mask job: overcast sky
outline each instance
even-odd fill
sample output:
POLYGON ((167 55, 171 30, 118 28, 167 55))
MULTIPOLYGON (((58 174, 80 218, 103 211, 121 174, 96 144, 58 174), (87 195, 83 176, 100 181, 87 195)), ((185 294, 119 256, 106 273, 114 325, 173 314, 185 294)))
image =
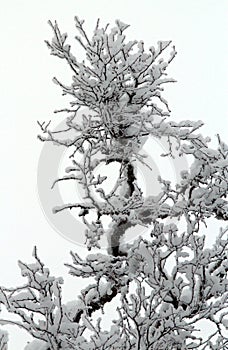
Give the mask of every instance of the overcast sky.
MULTIPOLYGON (((178 54, 169 69, 170 76, 178 80, 178 83, 167 88, 164 95, 168 100, 172 113, 171 120, 191 119, 196 120, 201 119, 206 123, 201 132, 214 138, 218 132, 225 141, 228 128, 228 110, 227 87, 228 77, 227 0, 193 0, 189 1, 177 0, 143 0, 139 1, 119 0, 112 2, 98 0, 90 1, 69 0, 65 1, 55 0, 36 1, 32 0, 9 0, 1 2, 0 22, 1 32, 1 58, 0 73, 1 121, 0 136, 1 176, 0 187, 1 229, 0 244, 1 248, 0 285, 13 286, 22 282, 17 265, 17 259, 27 262, 32 261, 31 255, 33 246, 37 244, 39 256, 50 268, 54 275, 64 275, 66 282, 64 298, 74 298, 77 287, 74 280, 66 275, 66 270, 63 266, 63 262, 70 262, 69 250, 76 250, 83 253, 83 249, 65 239, 55 231, 46 219, 39 202, 37 187, 37 168, 43 145, 35 138, 39 130, 35 120, 46 121, 52 118, 62 118, 53 115, 53 109, 67 106, 59 90, 52 82, 52 77, 56 76, 66 81, 70 76, 64 62, 50 56, 43 39, 51 39, 52 35, 50 28, 47 24, 48 19, 57 20, 62 31, 69 33, 69 39, 73 39, 75 34, 74 19, 75 14, 84 19, 85 24, 91 34, 98 16, 102 23, 114 24, 115 18, 132 25, 128 30, 129 39, 143 39, 147 45, 154 45, 159 40, 172 40, 176 47, 178 54)), ((28 337, 23 332, 11 327, 10 350, 23 349, 28 337)))

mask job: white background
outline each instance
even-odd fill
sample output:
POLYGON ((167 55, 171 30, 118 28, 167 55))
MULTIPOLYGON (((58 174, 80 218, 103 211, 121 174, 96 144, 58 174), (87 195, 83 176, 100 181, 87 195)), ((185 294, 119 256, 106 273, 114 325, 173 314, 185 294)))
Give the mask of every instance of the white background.
MULTIPOLYGON (((132 25, 128 30, 129 39, 143 39, 147 45, 155 45, 158 40, 174 40, 178 54, 169 69, 170 76, 177 79, 178 83, 167 87, 165 95, 172 111, 172 120, 190 119, 195 120, 201 119, 206 123, 201 132, 214 138, 218 132, 226 142, 228 126, 227 71, 228 54, 227 25, 227 1, 223 0, 178 0, 148 0, 132 1, 126 0, 104 1, 100 0, 90 1, 69 0, 65 1, 55 0, 36 1, 28 0, 1 1, 0 26, 1 30, 0 51, 0 103, 0 143, 1 180, 0 185, 0 210, 1 218, 0 245, 1 249, 0 264, 0 285, 11 286, 24 282, 16 265, 19 258, 26 262, 32 261, 31 255, 33 246, 37 244, 39 256, 50 268, 53 275, 64 275, 66 283, 64 297, 74 299, 78 288, 75 280, 68 276, 62 263, 70 261, 69 250, 83 251, 60 236, 48 225, 39 204, 36 185, 37 181, 37 166, 42 145, 35 137, 39 131, 36 122, 56 118, 52 113, 55 108, 67 107, 59 89, 50 81, 54 75, 67 82, 70 75, 63 61, 51 56, 44 43, 44 39, 52 39, 51 29, 47 24, 48 19, 57 20, 63 32, 68 32, 72 41, 75 34, 74 15, 84 18, 89 32, 91 33, 95 25, 97 17, 101 17, 101 23, 114 24, 115 18, 132 25)), ((13 327, 7 327, 10 331, 10 350, 18 350, 23 348, 29 338, 24 332, 13 327)))

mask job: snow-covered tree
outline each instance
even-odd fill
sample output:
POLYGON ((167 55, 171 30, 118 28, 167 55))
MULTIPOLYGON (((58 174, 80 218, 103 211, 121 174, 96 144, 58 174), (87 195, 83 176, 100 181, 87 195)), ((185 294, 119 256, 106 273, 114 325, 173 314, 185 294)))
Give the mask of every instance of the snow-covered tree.
POLYGON ((41 140, 71 149, 70 163, 62 177, 54 180, 53 187, 64 181, 76 181, 84 190, 84 202, 57 204, 52 210, 56 213, 65 210, 75 210, 85 225, 86 247, 91 251, 84 260, 77 253, 71 252, 72 263, 66 264, 72 276, 93 279, 94 283, 83 289, 75 302, 63 303, 61 292, 63 279, 53 277, 38 257, 36 247, 33 254, 36 263, 28 264, 19 262, 20 269, 27 282, 20 287, 0 289, 0 302, 12 313, 17 316, 14 321, 1 319, 1 325, 12 323, 28 331, 35 341, 27 345, 25 349, 109 349, 172 350, 199 349, 228 349, 228 254, 227 227, 222 227, 215 237, 214 244, 209 247, 205 246, 205 236, 201 232, 203 227, 207 227, 209 218, 226 221, 228 217, 227 195, 228 189, 228 146, 218 137, 218 148, 213 150, 209 146, 210 139, 198 133, 198 129, 204 124, 200 121, 190 121, 174 122, 169 120, 170 110, 167 102, 162 95, 164 84, 175 81, 167 75, 166 69, 176 55, 175 47, 171 45, 171 41, 159 41, 157 46, 146 49, 142 41, 126 41, 125 31, 129 26, 117 20, 115 27, 109 30, 109 26, 102 28, 98 22, 91 38, 84 29, 84 22, 76 16, 75 21, 79 36, 75 37, 85 52, 85 59, 81 61, 73 55, 70 45, 66 44, 67 34, 61 33, 57 23, 50 23, 54 36, 51 42, 46 42, 52 54, 66 61, 73 73, 72 82, 66 85, 54 77, 54 82, 60 86, 64 95, 71 95, 70 107, 55 112, 68 113, 63 130, 52 130, 49 123, 39 123, 42 131, 41 140), (179 183, 173 185, 169 179, 159 177, 160 194, 145 196, 138 183, 137 172, 138 164, 149 167, 142 146, 148 137, 167 140, 169 150, 165 157, 188 157, 192 163, 189 169, 181 171, 179 183), (95 174, 97 165, 115 163, 118 173, 115 185, 108 191, 102 186, 110 180, 105 176, 95 174), (125 240, 126 233, 137 225, 148 228, 148 234, 131 242, 125 240), (102 320, 108 312, 111 304, 115 304, 116 312, 107 330, 102 320), (108 253, 98 253, 91 250, 100 247, 101 236, 108 237, 108 253), (198 332, 202 321, 212 325, 210 333, 198 332), (79 108, 86 108, 83 118, 79 117, 79 108), (108 217, 110 221, 109 228, 105 229, 104 220, 108 217))

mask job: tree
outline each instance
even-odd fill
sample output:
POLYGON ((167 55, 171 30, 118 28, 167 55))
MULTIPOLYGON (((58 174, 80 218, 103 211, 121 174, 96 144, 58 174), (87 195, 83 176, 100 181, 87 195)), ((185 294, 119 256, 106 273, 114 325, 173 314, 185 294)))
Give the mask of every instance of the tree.
POLYGON ((64 95, 70 95, 73 99, 69 107, 55 112, 68 112, 65 129, 52 131, 49 123, 39 123, 42 133, 39 140, 65 146, 72 150, 70 158, 71 162, 64 176, 55 180, 53 187, 61 181, 76 181, 82 186, 84 193, 84 203, 65 203, 54 208, 56 215, 63 210, 80 210, 79 215, 87 228, 85 234, 88 251, 98 247, 102 235, 107 235, 109 244, 107 254, 90 252, 84 260, 76 253, 70 252, 73 262, 66 264, 71 275, 76 277, 93 278, 94 282, 82 291, 75 302, 63 304, 61 293, 63 279, 53 277, 38 257, 36 247, 33 254, 36 263, 28 264, 18 262, 22 275, 28 279, 26 285, 14 288, 1 288, 0 301, 10 312, 20 317, 21 321, 0 320, 2 325, 12 323, 27 330, 36 340, 25 349, 164 349, 228 349, 228 258, 227 227, 221 229, 212 247, 205 247, 205 236, 200 233, 202 226, 207 226, 208 217, 223 221, 228 219, 227 195, 228 187, 228 146, 218 137, 218 147, 215 151, 208 146, 210 139, 198 133, 198 129, 204 124, 200 121, 183 121, 179 123, 167 120, 170 114, 169 105, 162 95, 164 84, 175 81, 167 76, 166 69, 176 55, 174 45, 167 54, 171 41, 159 41, 157 47, 146 50, 142 41, 126 41, 125 32, 128 26, 117 19, 115 28, 101 28, 98 21, 91 39, 86 33, 83 21, 76 17, 75 22, 79 35, 75 38, 84 50, 86 57, 81 63, 72 53, 70 45, 66 44, 67 34, 62 34, 57 24, 49 22, 54 34, 52 42, 46 42, 52 54, 66 61, 73 72, 72 83, 67 86, 54 77, 54 82, 61 87, 64 95), (137 182, 137 162, 148 165, 141 148, 147 137, 166 138, 170 150, 164 156, 173 158, 176 150, 179 157, 189 157, 192 162, 191 168, 181 172, 181 181, 174 186, 169 180, 159 177, 161 188, 159 195, 145 197, 137 182), (108 193, 102 186, 109 179, 101 174, 95 175, 96 166, 101 163, 108 165, 115 162, 119 174, 115 185, 108 193), (137 225, 147 226, 149 230, 149 237, 139 237, 131 243, 124 241, 126 231, 137 225), (102 323, 102 317, 112 302, 116 305, 117 313, 107 331, 102 323), (200 334, 198 328, 202 319, 214 325, 211 334, 200 334), (106 216, 112 219, 108 231, 103 227, 106 216), (88 112, 78 119, 78 110, 84 106, 88 112), (175 263, 169 268, 171 257, 175 263), (178 228, 180 219, 184 228, 178 228))

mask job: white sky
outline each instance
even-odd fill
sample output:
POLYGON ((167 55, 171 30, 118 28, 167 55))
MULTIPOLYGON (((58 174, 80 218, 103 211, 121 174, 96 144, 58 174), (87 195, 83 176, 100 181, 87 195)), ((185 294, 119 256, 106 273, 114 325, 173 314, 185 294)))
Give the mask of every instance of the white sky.
MULTIPOLYGON (((1 248, 0 285, 13 286, 22 282, 17 265, 17 259, 27 262, 32 261, 31 255, 33 247, 36 243, 41 258, 50 268, 54 275, 64 275, 66 281, 65 296, 74 299, 77 288, 75 280, 67 276, 63 263, 70 262, 69 250, 82 250, 57 234, 47 222, 39 205, 36 185, 37 181, 37 167, 42 145, 35 137, 39 131, 36 122, 56 118, 52 113, 55 108, 67 106, 60 92, 51 80, 54 75, 67 80, 69 76, 65 63, 50 55, 44 43, 44 39, 51 39, 52 35, 50 28, 47 24, 48 19, 57 20, 63 32, 67 32, 72 40, 74 36, 74 14, 85 19, 87 28, 91 32, 95 25, 97 17, 101 17, 101 23, 109 22, 113 25, 116 18, 132 25, 128 30, 129 38, 142 39, 149 45, 154 45, 159 40, 174 40, 178 54, 168 71, 172 77, 178 80, 177 84, 167 87, 165 95, 172 111, 172 120, 190 119, 195 120, 202 119, 206 124, 202 131, 213 138, 218 132, 226 142, 228 126, 227 114, 228 110, 227 87, 228 75, 227 0, 193 0, 189 1, 177 0, 151 0, 131 1, 116 0, 112 2, 99 0, 91 1, 70 0, 66 1, 54 0, 37 1, 25 0, 1 1, 0 25, 1 35, 0 81, 1 113, 0 146, 1 171, 0 192, 1 234, 0 239, 1 248)), ((23 332, 11 327, 10 350, 23 349, 28 337, 23 332)))

